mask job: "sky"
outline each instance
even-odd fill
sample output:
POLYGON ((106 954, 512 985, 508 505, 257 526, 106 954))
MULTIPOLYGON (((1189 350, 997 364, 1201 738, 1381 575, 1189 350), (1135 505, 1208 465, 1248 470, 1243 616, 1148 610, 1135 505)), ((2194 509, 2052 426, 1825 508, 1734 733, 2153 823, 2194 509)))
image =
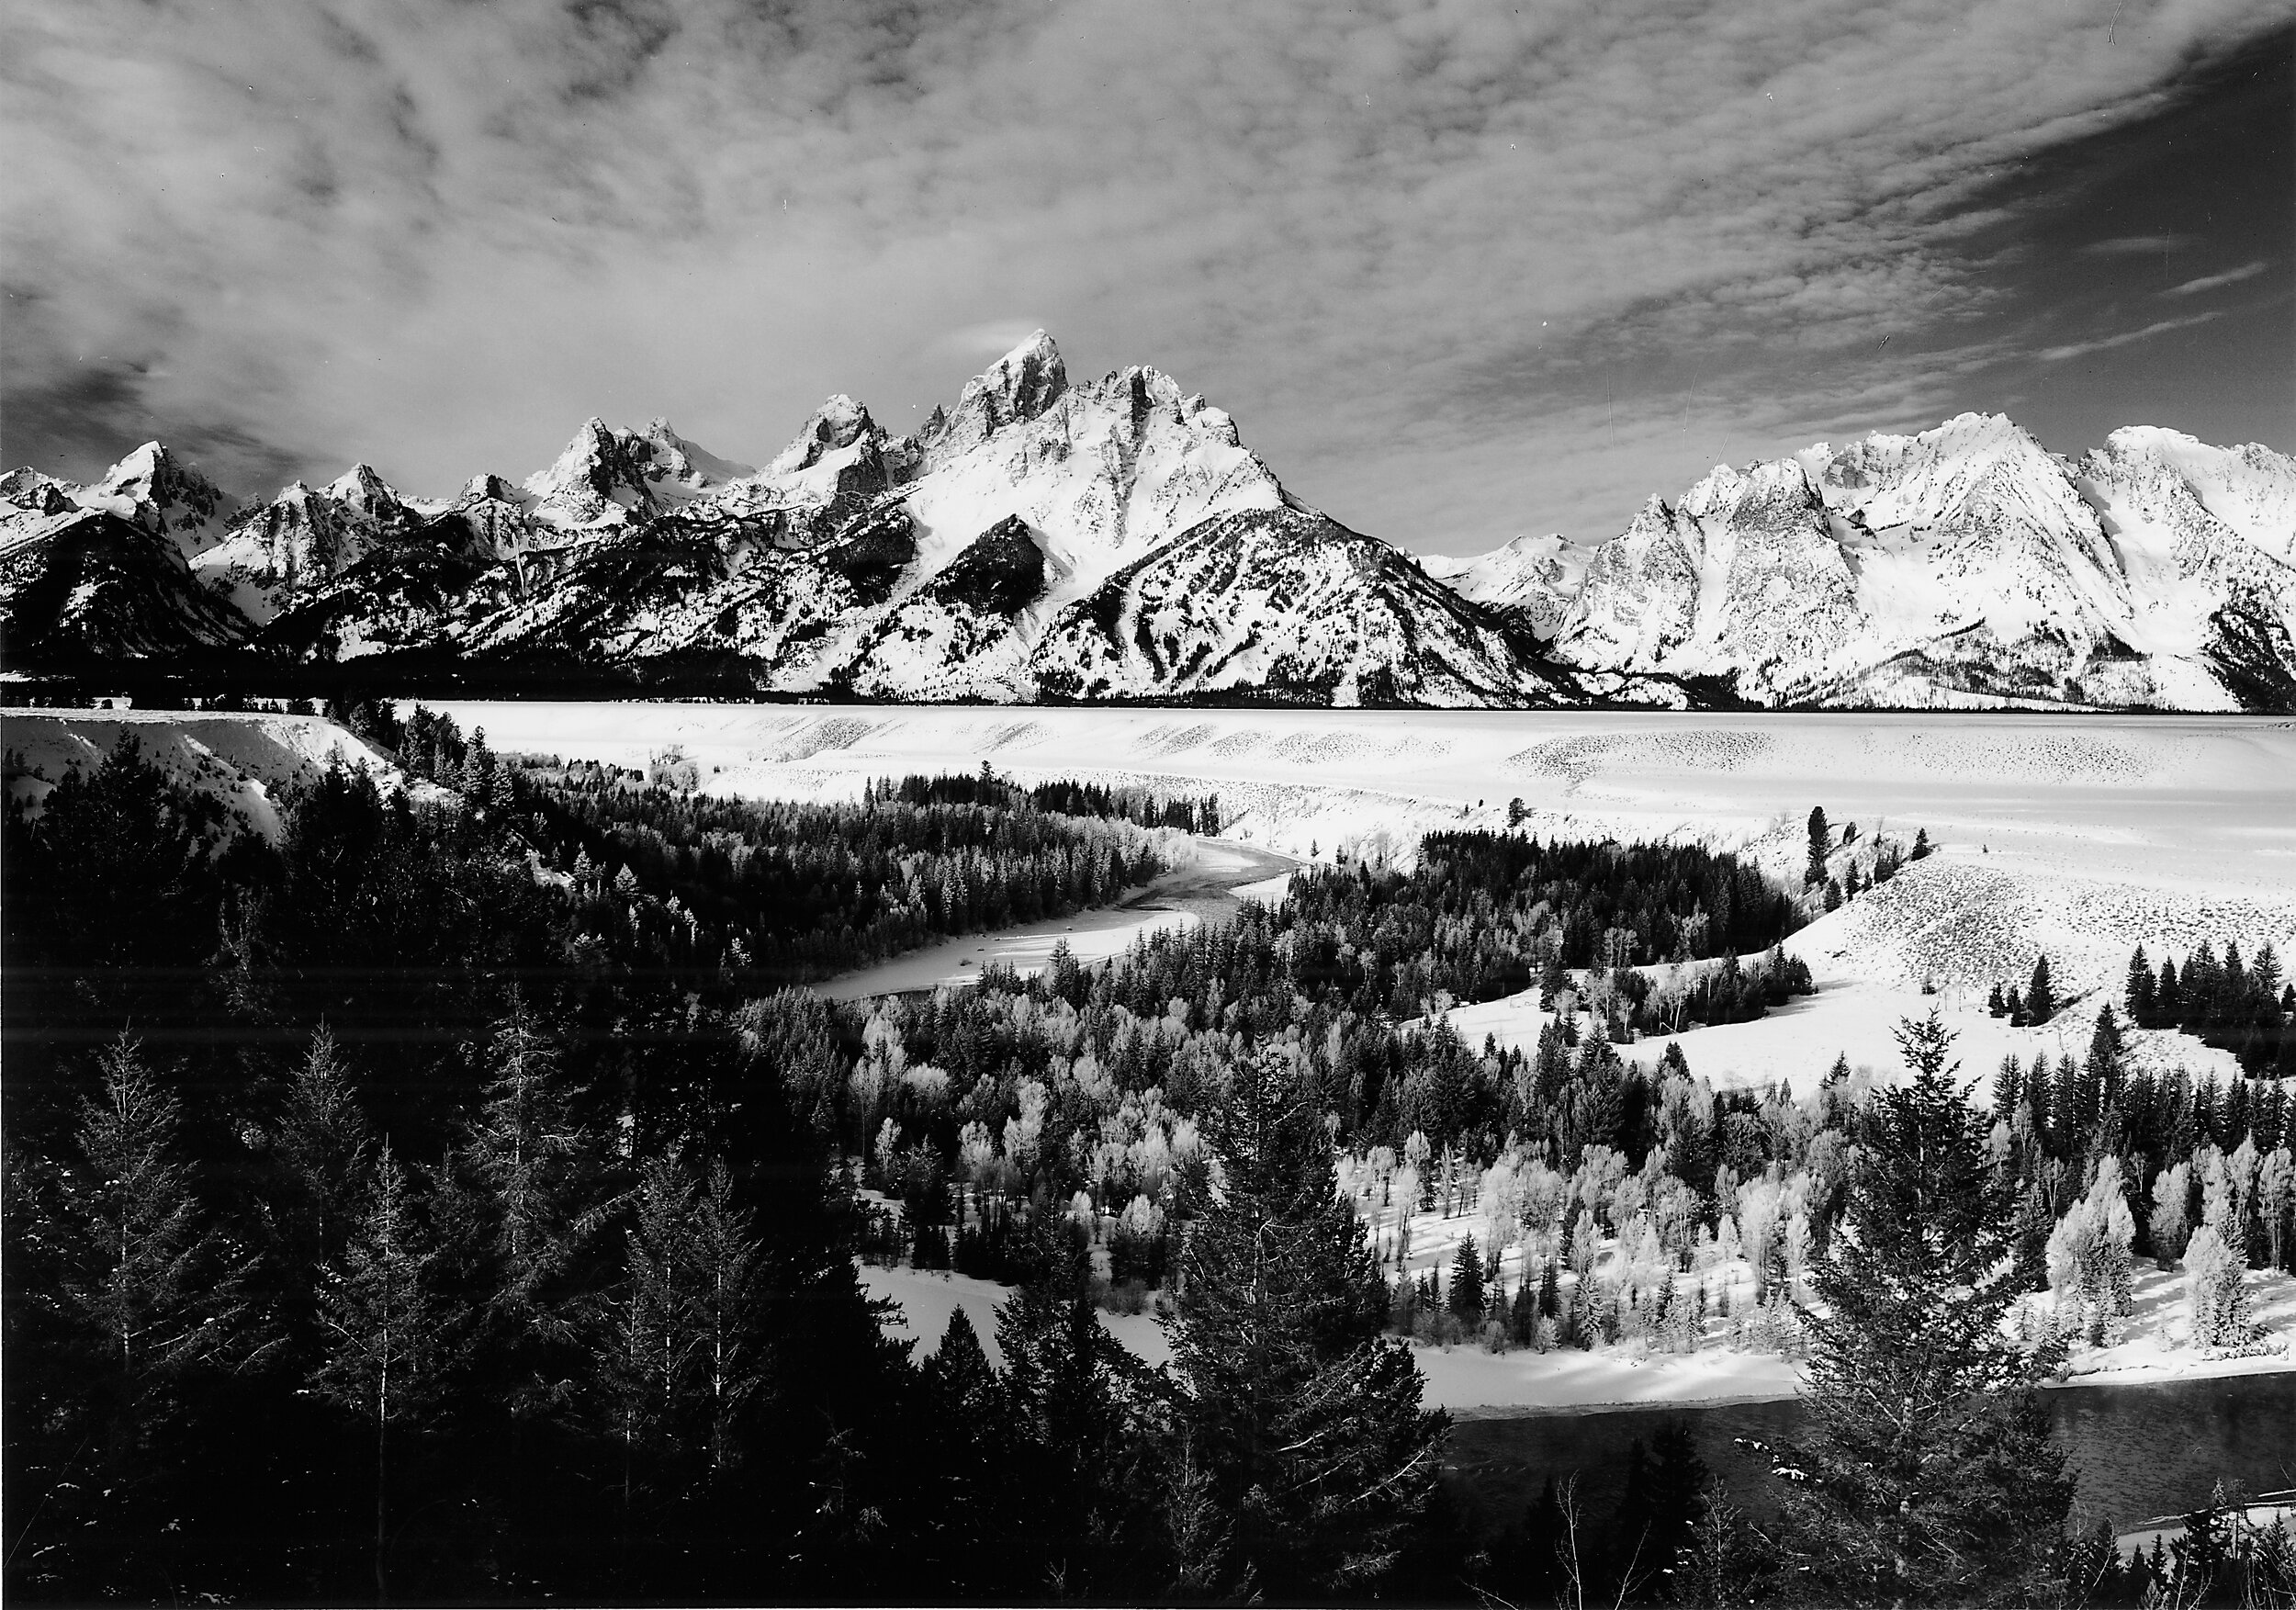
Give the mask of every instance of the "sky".
POLYGON ((1352 526, 1423 552, 1472 553, 1535 531, 1599 541, 1710 468, 1976 411, 2008 412, 2054 450, 2077 453, 2138 422, 2296 452, 2296 0, 1605 0, 1604 5, 1309 0, 16 0, 0 90, 0 457, 82 479, 155 435, 242 496, 368 460, 406 493, 441 495, 483 469, 520 477, 548 463, 588 415, 636 427, 658 415, 719 456, 762 464, 836 391, 902 431, 1036 326, 1051 330, 1076 376, 1151 364, 1223 408, 1289 488, 1352 526))

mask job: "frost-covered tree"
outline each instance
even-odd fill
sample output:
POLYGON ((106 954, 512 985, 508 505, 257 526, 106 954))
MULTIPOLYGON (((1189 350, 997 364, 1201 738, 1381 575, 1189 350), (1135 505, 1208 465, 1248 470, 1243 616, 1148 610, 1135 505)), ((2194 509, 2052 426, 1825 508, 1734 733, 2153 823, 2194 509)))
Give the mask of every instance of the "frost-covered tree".
POLYGON ((2092 1342, 2102 1342, 2110 1323, 2132 1312, 2133 1306, 2131 1252, 2135 1227, 2125 1199, 2120 1159, 2110 1154, 2100 1160, 2088 1192, 2067 1210, 2049 1236, 2045 1253, 2050 1281, 2062 1311, 2078 1315, 2092 1342))
POLYGON ((2148 1225, 2155 1260, 2166 1269, 2183 1255, 2189 1230, 2190 1174, 2188 1165, 2179 1162, 2161 1171, 2155 1178, 2152 1189, 2153 1205, 2148 1225))
POLYGON ((2193 1345, 2205 1348, 2238 1345, 2251 1339, 2245 1285, 2245 1257, 2238 1248, 2229 1243, 2213 1224, 2203 1224, 2193 1235, 2186 1252, 2186 1288, 2193 1345))
POLYGON ((147 1064, 138 1041, 124 1033, 97 1055, 97 1083, 51 1165, 11 1154, 1 1162, 6 1196, 8 1436, 11 1547, 47 1559, 44 1570, 77 1554, 101 1581, 164 1521, 144 1511, 186 1476, 172 1441, 193 1388, 225 1369, 259 1361, 271 1349, 242 1296, 246 1267, 201 1201, 182 1133, 180 1103, 147 1064))
POLYGON ((2286 1144, 2278 1147, 2264 1159, 2258 1172, 2257 1202, 2266 1234, 2269 1264, 2274 1268, 2283 1267, 2291 1205, 2296 1205, 2296 1158, 2286 1144))
POLYGON ((1972 1109, 1949 1061, 1952 1037, 1934 1011, 1926 1021, 1902 1021, 1896 1034, 1912 1079, 1878 1094, 1869 1105, 1841 1223, 1811 1279, 1824 1309, 1808 1316, 1811 1437, 1799 1453, 1809 1481, 1787 1495, 1795 1538, 1818 1586, 1843 1601, 1864 1603, 1953 1602, 2013 1593, 2043 1582, 2074 1489, 2032 1390, 2043 1362, 2008 1338, 2002 1322, 2019 1295, 2011 1250, 2011 1190, 1988 1164, 1985 1120, 1972 1109))

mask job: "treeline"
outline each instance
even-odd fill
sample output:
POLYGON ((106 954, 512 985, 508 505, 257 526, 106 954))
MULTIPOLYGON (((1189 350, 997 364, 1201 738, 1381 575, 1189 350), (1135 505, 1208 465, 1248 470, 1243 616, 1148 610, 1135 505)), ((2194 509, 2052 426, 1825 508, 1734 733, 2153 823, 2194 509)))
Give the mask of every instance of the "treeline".
POLYGON ((960 1324, 922 1368, 885 1338, 853 1275, 864 1219, 820 1107, 872 1053, 866 1019, 792 992, 759 998, 662 970, 645 933, 584 922, 577 892, 547 874, 518 814, 445 799, 425 806, 337 771, 287 802, 279 844, 226 835, 213 810, 124 748, 7 816, 6 1459, 12 1596, 698 1602, 1424 1596, 1458 1569, 1428 1530, 1443 1421, 1423 1413, 1410 1355, 1381 1336, 1386 1289, 1334 1187, 1328 1139, 1291 1059, 1236 1046, 1212 1069, 1188 1151, 1227 1185, 1195 1200, 1186 1246, 1164 1248, 1176 1291, 1175 1370, 1153 1374, 1115 1346, 1087 1300, 1095 1261, 1050 1211, 1009 1214, 999 1252, 1030 1278, 998 1322, 999 1368, 960 1324))
POLYGON ((596 763, 498 756, 481 729, 466 738, 453 719, 419 706, 400 724, 386 704, 348 705, 337 714, 415 773, 500 812, 572 894, 587 928, 632 927, 648 935, 656 966, 721 971, 752 990, 868 964, 945 937, 1062 917, 1109 904, 1165 869, 1150 828, 1217 821, 1217 805, 1128 793, 1102 811, 1055 813, 994 776, 911 777, 899 785, 868 783, 860 805, 745 800, 695 794, 675 766, 656 766, 650 778, 596 763))
POLYGON ((1222 826, 1218 796, 1166 796, 1142 786, 1104 784, 1064 779, 1026 785, 997 776, 985 761, 977 775, 906 776, 896 782, 889 779, 866 784, 864 801, 892 799, 914 805, 978 805, 1129 821, 1146 829, 1161 828, 1206 836, 1218 836, 1222 826))
POLYGON ((919 804, 875 796, 858 805, 728 799, 654 786, 640 787, 593 765, 522 771, 512 805, 546 866, 563 876, 584 908, 638 894, 659 902, 684 929, 673 946, 680 963, 719 966, 748 982, 812 976, 883 959, 939 938, 1051 918, 1109 904, 1165 869, 1154 839, 1132 824, 967 804, 919 804))
POLYGON ((2216 1048, 2233 1053, 2251 1076, 2285 1078, 2296 1075, 2296 985, 2283 979, 2279 959, 2268 940, 2245 965, 2235 943, 2227 941, 2221 962, 2205 940, 2189 953, 2182 972, 2165 955, 2156 973, 2150 968, 2142 946, 2131 956, 2124 997, 2131 1022, 2143 1029, 2178 1029, 2216 1048))
MULTIPOLYGON (((1359 1000, 1362 1009, 1430 1010, 1438 994, 1469 1003, 1521 991, 1538 979, 1549 1002, 1573 969, 1601 971, 1632 1004, 1617 1019, 1620 1029, 1649 1030, 1658 1018, 1632 1016, 1652 985, 1627 981, 1637 964, 1676 963, 1770 950, 1807 920, 1798 902, 1728 853, 1694 845, 1548 842, 1505 834, 1463 832, 1427 835, 1417 865, 1408 872, 1358 865, 1303 869, 1293 877, 1288 906, 1302 980, 1359 1000)), ((1737 1020, 1747 1014, 1743 990, 1735 977, 1707 982, 1696 1006, 1671 1001, 1674 1022, 1737 1020)), ((1783 963, 1773 965, 1772 976, 1785 979, 1783 963)))

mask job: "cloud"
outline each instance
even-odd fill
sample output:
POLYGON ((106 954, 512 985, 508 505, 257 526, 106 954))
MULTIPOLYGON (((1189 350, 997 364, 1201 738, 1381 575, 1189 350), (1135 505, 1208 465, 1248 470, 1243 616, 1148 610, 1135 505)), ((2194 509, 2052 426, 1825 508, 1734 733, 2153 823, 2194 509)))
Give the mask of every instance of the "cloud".
POLYGON ((1356 525, 1414 540, 1520 529, 1529 498, 1626 509, 1676 467, 1668 433, 1751 453, 1750 418, 1810 419, 1818 395, 1941 396, 1925 369, 1997 296, 1963 253, 1990 177, 2042 152, 2156 110, 2164 84, 2295 16, 2282 0, 2133 0, 2111 48, 2081 0, 1967 0, 1953 16, 1872 0, 1493 7, 1382 0, 1339 14, 1311 0, 1186 9, 1102 0, 994 0, 951 8, 895 1, 358 0, 220 13, 176 0, 26 0, 17 10, 0 111, 13 176, 0 203, 9 311, 7 438, 108 456, 129 418, 239 444, 247 474, 287 463, 330 475, 358 455, 418 493, 546 462, 579 419, 667 416, 715 452, 762 461, 829 391, 861 396, 892 423, 953 394, 966 373, 1041 322, 1078 372, 1150 362, 1229 410, 1277 471, 1356 525), (73 404, 73 376, 95 362, 131 366, 133 408, 73 404), (1554 467, 1582 450, 1607 467, 1598 478, 1554 467), (1465 478, 1433 491, 1421 463, 1465 478))
POLYGON ((967 325, 946 332, 930 343, 926 350, 928 356, 992 361, 1006 355, 1045 326, 1042 320, 1023 318, 997 320, 967 325))
POLYGON ((2264 272, 2268 266, 2268 261, 2257 260, 2230 270, 2192 279, 2161 291, 2162 296, 2180 298, 2198 294, 2245 281, 2264 272))
POLYGON ((2110 238, 2091 242, 2079 248, 2081 254, 2098 256, 2122 256, 2162 255, 2193 243, 2194 237, 2179 234, 2148 234, 2110 238))
POLYGON ((2144 327, 2083 343, 2048 347, 2034 355, 2042 362, 2057 363, 2099 352, 2113 349, 2165 333, 2205 324, 2223 316, 2220 310, 2185 317, 2156 321, 2144 327))

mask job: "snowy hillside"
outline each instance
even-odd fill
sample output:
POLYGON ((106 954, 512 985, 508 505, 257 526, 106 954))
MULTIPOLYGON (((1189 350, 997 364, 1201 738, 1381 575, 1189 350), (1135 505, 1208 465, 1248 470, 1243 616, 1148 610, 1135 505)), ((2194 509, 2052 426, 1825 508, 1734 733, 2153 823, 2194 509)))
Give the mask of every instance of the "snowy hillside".
POLYGON ((48 792, 69 772, 86 772, 103 762, 124 738, 134 741, 142 758, 190 789, 216 795, 242 828, 276 839, 282 829, 276 801, 283 789, 309 784, 332 765, 368 771, 384 789, 406 788, 417 801, 445 797, 435 784, 408 776, 391 760, 339 725, 319 717, 271 715, 187 715, 170 712, 18 712, 0 719, 9 765, 4 782, 9 797, 37 809, 48 792))
POLYGON ((2156 427, 2127 428, 2079 460, 2052 455, 2007 418, 1966 414, 1916 436, 1880 435, 1707 475, 1675 501, 1652 496, 1620 535, 1591 546, 1526 535, 1480 557, 1412 557, 1300 502, 1246 446, 1232 418, 1152 367, 1077 380, 1041 331, 972 379, 912 435, 895 435, 858 400, 831 396, 760 470, 712 455, 658 418, 638 432, 585 420, 553 463, 521 478, 480 473, 448 499, 406 497, 363 464, 321 489, 298 482, 244 510, 153 442, 85 488, 22 468, 0 479, 0 585, 11 664, 34 669, 226 650, 240 667, 340 665, 386 689, 411 666, 512 679, 569 669, 636 691, 800 693, 906 701, 1266 700, 1315 704, 1522 707, 1580 704, 2296 709, 2296 461, 2259 446, 2220 449, 2156 427))

